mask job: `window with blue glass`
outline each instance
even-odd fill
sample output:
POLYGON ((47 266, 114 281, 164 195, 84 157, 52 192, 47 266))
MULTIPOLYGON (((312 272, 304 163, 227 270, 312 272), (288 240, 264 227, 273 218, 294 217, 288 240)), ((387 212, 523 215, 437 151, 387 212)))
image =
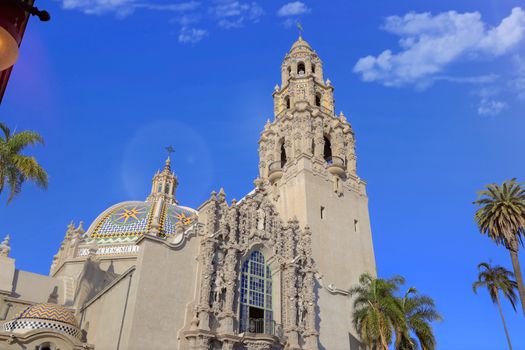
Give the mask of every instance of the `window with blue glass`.
POLYGON ((240 289, 240 332, 263 333, 272 333, 273 325, 272 298, 272 285, 271 272, 270 268, 266 265, 264 255, 258 251, 253 251, 247 260, 242 265, 240 289))

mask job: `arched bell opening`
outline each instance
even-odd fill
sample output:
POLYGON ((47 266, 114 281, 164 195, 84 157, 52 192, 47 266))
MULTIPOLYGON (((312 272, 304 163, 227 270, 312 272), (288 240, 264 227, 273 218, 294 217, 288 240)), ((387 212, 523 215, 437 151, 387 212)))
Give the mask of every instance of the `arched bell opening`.
POLYGON ((304 75, 306 71, 305 64, 304 62, 299 62, 297 66, 297 74, 300 75, 304 75))
POLYGON ((320 93, 316 93, 315 100, 315 105, 318 107, 322 106, 321 105, 321 95, 320 93))
POLYGON ((326 136, 324 136, 324 150, 323 155, 326 162, 330 164, 332 161, 332 149, 330 139, 326 136))
POLYGON ((283 139, 280 145, 280 156, 281 168, 284 167, 287 162, 287 157, 286 150, 284 144, 284 139, 283 139))
POLYGON ((289 96, 285 96, 284 100, 285 102, 286 109, 290 109, 291 104, 290 103, 290 98, 289 96))

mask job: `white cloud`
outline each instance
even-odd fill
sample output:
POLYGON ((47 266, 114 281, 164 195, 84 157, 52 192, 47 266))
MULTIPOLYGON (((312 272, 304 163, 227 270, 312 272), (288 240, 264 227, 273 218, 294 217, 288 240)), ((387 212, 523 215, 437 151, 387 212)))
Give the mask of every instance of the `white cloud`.
POLYGON ((259 22, 260 17, 264 15, 264 10, 255 2, 246 2, 231 0, 218 0, 215 5, 210 8, 210 12, 217 21, 217 23, 220 27, 228 29, 233 28, 238 28, 243 26, 245 22, 259 22))
POLYGON ((448 65, 459 60, 473 59, 481 56, 488 57, 500 56, 509 52, 517 47, 523 40, 525 36, 525 11, 517 6, 508 17, 504 18, 498 26, 490 28, 481 20, 481 16, 479 12, 463 13, 458 13, 454 11, 445 12, 434 16, 429 13, 409 13, 402 17, 398 16, 387 17, 382 29, 399 37, 400 52, 395 53, 387 49, 377 56, 370 55, 359 59, 354 68, 354 72, 361 75, 363 81, 378 82, 386 86, 401 86, 411 84, 421 87, 425 87, 431 84, 448 65))
POLYGON ((208 32, 204 29, 198 28, 194 28, 182 27, 179 34, 178 39, 179 43, 188 43, 193 44, 197 43, 202 40, 202 39, 208 35, 208 32))
POLYGON ((201 5, 196 1, 188 1, 188 2, 168 4, 143 3, 135 4, 135 8, 144 8, 152 10, 167 11, 180 12, 184 12, 194 10, 201 5))
POLYGON ((482 84, 490 83, 494 82, 499 79, 499 75, 495 74, 485 74, 487 75, 473 76, 460 77, 454 76, 436 76, 432 79, 435 81, 440 80, 458 83, 482 84))
POLYGON ((478 114, 482 116, 494 116, 499 114, 504 110, 507 108, 507 104, 501 101, 495 100, 488 98, 482 98, 478 107, 478 114))
POLYGON ((170 23, 177 23, 181 25, 183 27, 187 27, 192 24, 198 23, 202 18, 201 14, 196 13, 192 13, 190 14, 185 14, 179 17, 175 17, 170 20, 170 23))
POLYGON ((120 16, 125 16, 133 12, 134 8, 134 0, 62 0, 62 5, 64 9, 79 10, 87 14, 94 14, 99 15, 109 13, 114 13, 120 16))
POLYGON ((209 34, 207 29, 197 28, 196 24, 202 22, 212 23, 222 28, 228 29, 241 27, 248 23, 256 23, 264 13, 263 9, 256 1, 220 0, 210 0, 205 9, 199 0, 187 0, 179 2, 170 2, 166 0, 55 0, 61 2, 64 9, 77 10, 86 14, 95 15, 113 14, 119 18, 123 18, 138 10, 146 10, 172 12, 177 14, 168 21, 180 27, 178 38, 179 43, 190 43, 194 44, 200 41, 209 34))
POLYGON ((306 6, 303 2, 299 1, 294 1, 296 2, 290 2, 284 5, 278 10, 277 15, 281 17, 296 16, 297 16, 311 12, 311 9, 306 6))
POLYGON ((196 1, 191 1, 176 3, 170 3, 142 2, 135 0, 60 0, 64 9, 73 10, 78 10, 86 14, 95 15, 114 14, 118 17, 125 17, 133 13, 137 9, 143 9, 178 12, 188 11, 196 9, 200 4, 196 1))

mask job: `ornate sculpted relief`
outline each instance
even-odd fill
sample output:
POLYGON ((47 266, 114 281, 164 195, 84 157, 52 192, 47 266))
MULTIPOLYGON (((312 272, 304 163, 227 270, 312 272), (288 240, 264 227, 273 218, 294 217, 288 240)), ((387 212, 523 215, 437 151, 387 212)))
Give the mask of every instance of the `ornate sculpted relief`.
POLYGON ((233 201, 228 207, 223 190, 217 196, 214 192, 204 208, 208 214, 204 233, 201 237, 201 247, 198 259, 201 269, 198 305, 194 319, 197 331, 189 331, 186 337, 190 343, 196 337, 212 334, 218 339, 225 334, 235 337, 237 344, 242 344, 248 349, 281 349, 284 340, 288 349, 301 349, 300 343, 316 344, 312 349, 317 349, 317 332, 315 328, 315 314, 314 263, 311 257, 311 242, 309 229, 301 230, 296 219, 283 223, 263 186, 239 202, 233 201), (274 283, 279 287, 273 292, 281 295, 275 300, 281 300, 282 305, 274 305, 275 310, 279 309, 284 312, 279 319, 274 319, 278 327, 282 327, 284 333, 263 334, 264 340, 247 340, 237 336, 239 320, 239 291, 241 261, 254 249, 263 249, 266 260, 273 261, 272 265, 276 277, 274 283))

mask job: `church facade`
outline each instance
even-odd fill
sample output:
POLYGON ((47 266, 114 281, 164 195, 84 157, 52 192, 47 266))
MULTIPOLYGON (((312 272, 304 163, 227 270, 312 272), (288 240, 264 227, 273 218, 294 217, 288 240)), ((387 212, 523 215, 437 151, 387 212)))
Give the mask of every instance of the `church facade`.
POLYGON ((266 123, 259 139, 259 173, 254 190, 238 201, 228 200, 224 190, 214 192, 197 210, 180 205, 175 197, 178 182, 168 157, 163 169, 154 175, 150 194, 145 201, 129 201, 116 204, 100 214, 85 231, 82 224, 70 224, 47 276, 19 270, 10 256, 9 238, 0 243, 0 349, 70 350, 75 349, 113 350, 118 349, 191 349, 324 350, 361 349, 352 321, 352 304, 347 292, 364 272, 376 274, 365 182, 356 175, 355 133, 343 114, 336 115, 331 81, 323 79, 323 63, 307 42, 299 38, 286 55, 281 68, 282 84, 274 89, 274 119, 266 123))

